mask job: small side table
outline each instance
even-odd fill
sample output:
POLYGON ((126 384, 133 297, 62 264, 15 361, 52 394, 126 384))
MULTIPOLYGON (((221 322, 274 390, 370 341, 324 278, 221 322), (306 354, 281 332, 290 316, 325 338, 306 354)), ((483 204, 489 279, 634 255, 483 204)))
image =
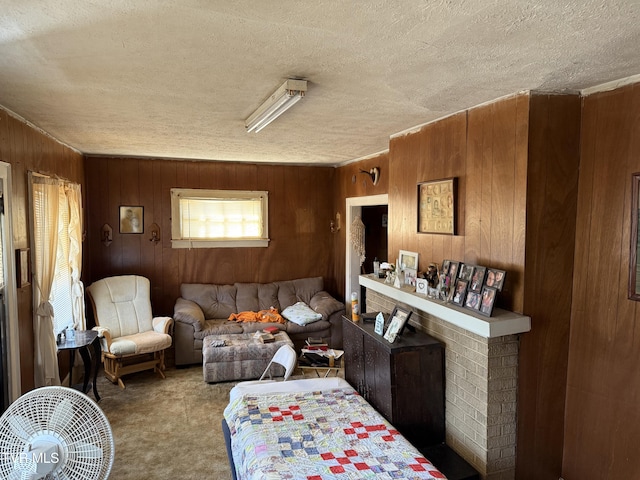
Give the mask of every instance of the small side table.
POLYGON ((344 371, 344 367, 343 362, 344 356, 343 354, 340 358, 335 360, 334 366, 324 365, 307 365, 301 364, 299 360, 297 367, 305 373, 308 371, 313 371, 318 378, 326 378, 332 376, 344 376, 339 374, 344 371))
POLYGON ((96 401, 100 401, 100 397, 97 390, 97 373, 101 358, 101 347, 98 332, 90 329, 85 331, 76 331, 73 339, 68 338, 57 346, 58 351, 69 351, 70 357, 69 387, 72 387, 73 369, 75 358, 75 352, 79 351, 84 363, 84 381, 81 391, 86 394, 88 389, 90 374, 93 374, 93 391, 96 401), (92 355, 89 349, 90 345, 94 351, 92 355))

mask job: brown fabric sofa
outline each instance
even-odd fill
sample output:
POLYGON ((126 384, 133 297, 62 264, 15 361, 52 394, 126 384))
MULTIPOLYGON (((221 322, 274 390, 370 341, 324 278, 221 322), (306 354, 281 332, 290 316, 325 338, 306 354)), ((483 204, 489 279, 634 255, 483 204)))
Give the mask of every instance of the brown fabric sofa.
POLYGON ((334 298, 324 290, 322 277, 308 278, 262 284, 256 283, 236 283, 232 285, 202 284, 182 284, 180 288, 181 297, 177 299, 174 309, 174 331, 175 361, 177 366, 202 363, 202 347, 204 338, 210 335, 252 333, 272 325, 277 326, 286 332, 293 342, 296 349, 300 349, 308 337, 321 337, 333 348, 342 348, 342 337, 341 318, 345 310, 345 305, 334 298), (304 326, 288 321, 284 324, 274 323, 238 322, 227 320, 231 314, 246 311, 259 311, 275 307, 280 313, 287 307, 301 301, 304 302, 314 310, 322 315, 322 319, 304 326))

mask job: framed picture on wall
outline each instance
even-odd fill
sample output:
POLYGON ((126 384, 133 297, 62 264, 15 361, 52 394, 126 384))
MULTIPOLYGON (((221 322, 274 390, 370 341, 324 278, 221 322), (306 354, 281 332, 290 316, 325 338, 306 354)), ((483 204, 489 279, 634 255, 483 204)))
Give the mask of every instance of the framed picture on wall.
POLYGON ((119 206, 120 230, 120 234, 140 234, 144 233, 143 212, 143 206, 119 206))
POLYGON ((418 223, 417 227, 418 233, 430 233, 455 235, 456 231, 456 204, 457 180, 455 177, 446 179, 423 182, 418 184, 418 223))

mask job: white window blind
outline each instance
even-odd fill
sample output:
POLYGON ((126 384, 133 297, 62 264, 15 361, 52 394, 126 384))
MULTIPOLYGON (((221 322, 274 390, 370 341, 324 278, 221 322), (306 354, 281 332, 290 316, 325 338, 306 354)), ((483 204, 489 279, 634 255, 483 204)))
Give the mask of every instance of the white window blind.
POLYGON ((74 321, 72 309, 73 302, 71 293, 72 287, 71 270, 69 262, 69 250, 70 244, 69 229, 70 215, 66 197, 62 188, 60 188, 58 197, 59 205, 58 242, 56 254, 56 264, 54 282, 53 282, 50 301, 53 307, 54 313, 54 328, 57 333, 68 327, 73 327, 74 321))
POLYGON ((267 221, 268 203, 268 192, 258 191, 208 190, 186 189, 171 189, 172 205, 172 244, 175 248, 268 246, 268 225, 267 221))

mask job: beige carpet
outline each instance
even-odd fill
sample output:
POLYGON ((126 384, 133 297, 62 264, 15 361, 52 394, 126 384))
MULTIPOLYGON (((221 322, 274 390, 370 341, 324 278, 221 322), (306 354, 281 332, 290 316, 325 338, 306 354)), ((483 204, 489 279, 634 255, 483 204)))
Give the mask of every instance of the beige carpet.
POLYGON ((215 479, 225 480, 231 477, 221 426, 222 413, 228 401, 228 392, 235 383, 206 384, 203 380, 202 367, 195 366, 187 369, 168 369, 164 381, 151 371, 124 376, 126 388, 122 390, 108 381, 101 375, 98 380, 98 391, 102 399, 99 404, 109 420, 113 431, 115 444, 115 458, 110 480, 215 479))

